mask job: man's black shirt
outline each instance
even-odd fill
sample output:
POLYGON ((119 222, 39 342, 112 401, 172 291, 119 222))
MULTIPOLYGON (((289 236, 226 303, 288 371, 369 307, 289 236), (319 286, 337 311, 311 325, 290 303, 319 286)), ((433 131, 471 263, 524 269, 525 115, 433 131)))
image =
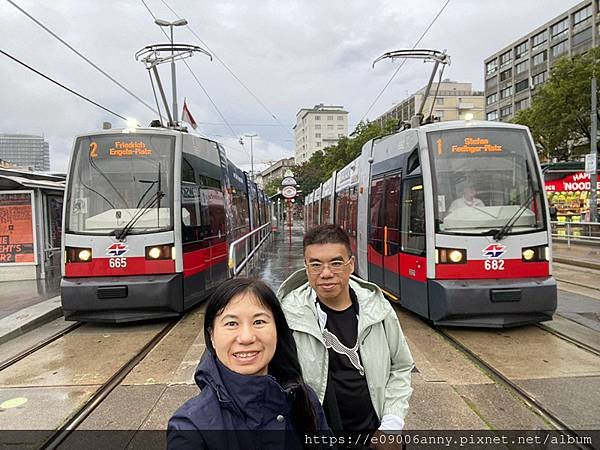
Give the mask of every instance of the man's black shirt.
POLYGON ((350 288, 352 305, 344 311, 337 311, 330 308, 318 300, 321 310, 327 314, 324 334, 328 332, 335 336, 330 338, 335 342, 332 347, 328 348, 329 360, 329 376, 323 405, 329 425, 334 431, 352 431, 371 432, 377 430, 379 424, 379 420, 373 407, 367 383, 361 364, 359 354, 355 354, 352 358, 346 355, 345 352, 352 353, 353 349, 357 351, 358 316, 358 304, 355 292, 350 288), (339 346, 336 340, 344 346, 339 346))

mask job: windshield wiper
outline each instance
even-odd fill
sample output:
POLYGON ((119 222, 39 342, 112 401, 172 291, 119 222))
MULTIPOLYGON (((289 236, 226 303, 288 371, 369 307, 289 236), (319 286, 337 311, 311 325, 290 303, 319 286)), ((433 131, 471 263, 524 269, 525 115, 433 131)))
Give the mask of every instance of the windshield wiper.
POLYGON ((511 230, 517 221, 523 214, 527 210, 527 205, 539 191, 536 189, 534 189, 525 200, 519 207, 519 208, 500 230, 497 231, 494 235, 494 240, 499 241, 505 237, 507 233, 511 230))
MULTIPOLYGON (((123 240, 130 232, 142 216, 144 216, 147 211, 153 208, 160 203, 160 199, 166 195, 163 191, 157 191, 146 203, 143 207, 136 212, 130 220, 122 229, 114 231, 115 237, 119 240, 123 240)), ((158 214, 160 214, 160 210, 158 210, 158 214)))
POLYGON ((123 240, 129 233, 142 216, 149 210, 157 206, 157 227, 160 227, 160 199, 166 195, 161 189, 161 181, 162 175, 161 170, 161 165, 159 162, 158 167, 157 180, 153 181, 140 180, 139 182, 150 183, 150 185, 140 198, 136 206, 137 211, 126 225, 120 230, 115 230, 115 235, 118 240, 123 240), (142 201, 150 190, 158 182, 157 191, 154 196, 150 197, 142 207, 142 209, 137 209, 141 206, 142 201))

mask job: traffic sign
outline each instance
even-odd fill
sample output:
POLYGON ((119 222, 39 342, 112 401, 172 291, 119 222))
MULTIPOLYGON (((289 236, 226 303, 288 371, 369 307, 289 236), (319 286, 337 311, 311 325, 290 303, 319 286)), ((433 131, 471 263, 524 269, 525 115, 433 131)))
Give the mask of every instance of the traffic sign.
POLYGON ((585 157, 585 172, 588 173, 593 173, 597 171, 597 160, 596 162, 597 155, 593 154, 586 154, 585 157))
POLYGON ((297 193, 296 188, 293 186, 285 186, 284 188, 283 186, 282 193, 283 197, 290 199, 295 197, 297 193))
POLYGON ((284 177, 281 183, 282 186, 295 186, 297 185, 296 180, 292 177, 284 177))

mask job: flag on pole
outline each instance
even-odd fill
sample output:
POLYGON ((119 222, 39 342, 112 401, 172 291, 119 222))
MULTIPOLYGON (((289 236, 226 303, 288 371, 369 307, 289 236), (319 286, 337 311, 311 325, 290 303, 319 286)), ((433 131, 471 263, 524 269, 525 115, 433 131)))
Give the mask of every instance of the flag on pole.
POLYGON ((186 100, 184 100, 182 115, 182 120, 188 123, 193 129, 197 129, 197 124, 190 112, 187 105, 186 100))

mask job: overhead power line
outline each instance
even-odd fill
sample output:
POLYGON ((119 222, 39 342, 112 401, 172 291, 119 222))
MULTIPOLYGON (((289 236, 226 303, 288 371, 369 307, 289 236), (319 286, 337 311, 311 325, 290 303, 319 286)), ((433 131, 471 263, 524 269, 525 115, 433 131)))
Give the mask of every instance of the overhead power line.
MULTIPOLYGON (((233 129, 210 96, 207 91, 202 84, 189 65, 187 61, 183 61, 197 83, 201 89, 205 94, 221 118, 234 136, 238 136, 238 133, 233 129)), ((156 22, 157 17, 152 11, 144 0, 140 0, 148 12, 156 22)), ((170 39, 169 35, 165 31, 161 26, 161 30, 167 39, 170 39)))
MULTIPOLYGON (((198 39, 200 43, 206 47, 211 53, 225 68, 234 78, 260 105, 279 125, 289 131, 288 127, 285 126, 277 117, 260 99, 230 68, 200 37, 188 24, 187 27, 192 34, 198 39)), ((182 17, 172 8, 169 5, 165 0, 161 0, 164 5, 179 19, 182 17)))
POLYGON ((109 113, 114 115, 126 121, 127 121, 127 118, 113 111, 90 99, 57 81, 48 76, 32 67, 6 52, 1 49, 0 48, 0 52, 9 58, 37 74, 71 93, 96 106, 104 110, 109 113))
MULTIPOLYGON (((359 123, 363 121, 384 92, 391 83, 405 63, 406 63, 407 59, 403 59, 402 61, 391 77, 373 101, 365 113, 360 120, 359 123)), ((415 43, 412 48, 414 50, 429 31, 445 9, 448 4, 449 4, 450 0, 447 0, 440 10, 422 34, 415 43)))
POLYGON ((12 5, 39 26, 68 48, 93 67, 103 75, 131 96, 137 100, 154 113, 157 114, 159 113, 150 105, 122 84, 112 76, 106 72, 59 36, 40 21, 26 11, 12 0, 6 0, 12 5))

